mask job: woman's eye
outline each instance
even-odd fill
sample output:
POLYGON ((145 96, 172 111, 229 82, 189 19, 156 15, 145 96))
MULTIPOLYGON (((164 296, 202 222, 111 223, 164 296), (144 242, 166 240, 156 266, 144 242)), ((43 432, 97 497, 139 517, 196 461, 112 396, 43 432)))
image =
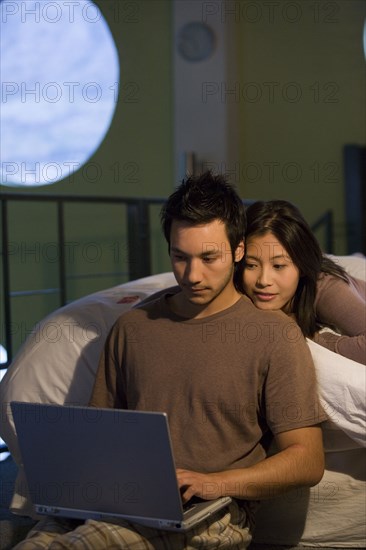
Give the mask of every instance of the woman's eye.
POLYGON ((248 269, 254 269, 256 266, 256 264, 252 263, 245 262, 245 268, 248 269))
POLYGON ((278 270, 282 270, 281 269, 286 267, 286 265, 284 264, 274 264, 274 268, 278 270))

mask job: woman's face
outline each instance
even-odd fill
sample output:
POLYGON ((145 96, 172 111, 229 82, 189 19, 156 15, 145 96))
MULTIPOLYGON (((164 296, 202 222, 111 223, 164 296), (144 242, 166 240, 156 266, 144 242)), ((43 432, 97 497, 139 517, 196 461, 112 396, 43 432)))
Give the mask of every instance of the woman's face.
POLYGON ((286 250, 270 231, 264 235, 258 236, 254 235, 249 237, 246 242, 245 263, 243 278, 245 291, 257 308, 265 310, 277 310, 281 309, 287 313, 291 313, 291 302, 297 288, 300 276, 299 270, 293 262, 286 250))

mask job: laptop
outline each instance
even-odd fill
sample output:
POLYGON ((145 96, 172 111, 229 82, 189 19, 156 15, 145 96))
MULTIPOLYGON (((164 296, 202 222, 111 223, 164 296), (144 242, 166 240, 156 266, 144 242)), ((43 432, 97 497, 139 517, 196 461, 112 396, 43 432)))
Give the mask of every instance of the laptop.
POLYGON ((77 406, 12 402, 11 407, 30 496, 38 514, 84 519, 111 521, 123 519, 127 521, 165 530, 187 531, 231 502, 231 497, 222 497, 216 500, 189 500, 187 510, 183 507, 177 482, 167 416, 165 413, 111 409, 100 409, 77 406))

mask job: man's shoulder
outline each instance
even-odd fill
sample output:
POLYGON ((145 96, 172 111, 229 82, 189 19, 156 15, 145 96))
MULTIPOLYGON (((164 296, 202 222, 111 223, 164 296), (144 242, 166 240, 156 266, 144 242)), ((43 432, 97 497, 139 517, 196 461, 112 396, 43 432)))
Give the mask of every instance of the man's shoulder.
POLYGON ((275 323, 282 325, 287 325, 290 323, 295 323, 294 319, 285 313, 281 310, 263 310, 259 309, 254 305, 250 299, 243 295, 238 302, 238 309, 242 311, 246 315, 250 316, 254 320, 258 320, 258 322, 262 322, 275 323))
MULTIPOLYGON (((288 348, 290 343, 291 353, 303 353, 306 346, 306 340, 300 328, 295 319, 281 311, 263 310, 256 308, 250 300, 244 296, 231 309, 226 311, 226 318, 229 328, 229 322, 241 336, 237 341, 239 345, 250 342, 252 351, 256 348, 255 353, 261 352, 263 358, 272 356, 273 353, 278 353, 282 356, 284 347, 288 348)), ((225 310, 222 314, 221 321, 225 321, 225 310)))
POLYGON ((141 302, 122 314, 117 320, 118 323, 123 324, 126 322, 136 321, 140 321, 163 318, 166 317, 166 297, 177 293, 180 289, 177 285, 157 292, 146 298, 141 302))

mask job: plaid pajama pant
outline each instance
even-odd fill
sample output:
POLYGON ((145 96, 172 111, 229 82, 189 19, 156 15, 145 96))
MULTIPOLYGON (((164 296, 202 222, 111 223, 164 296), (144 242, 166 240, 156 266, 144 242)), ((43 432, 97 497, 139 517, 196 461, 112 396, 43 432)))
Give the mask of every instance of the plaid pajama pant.
POLYGON ((100 550, 104 549, 161 550, 231 549, 240 550, 247 548, 252 540, 251 529, 252 519, 251 506, 246 510, 233 501, 228 507, 214 515, 211 519, 203 522, 189 532, 181 533, 160 530, 125 522, 112 523, 90 520, 82 523, 71 520, 50 517, 46 517, 34 526, 25 540, 19 543, 13 550, 36 550, 40 549, 63 550, 100 550))

